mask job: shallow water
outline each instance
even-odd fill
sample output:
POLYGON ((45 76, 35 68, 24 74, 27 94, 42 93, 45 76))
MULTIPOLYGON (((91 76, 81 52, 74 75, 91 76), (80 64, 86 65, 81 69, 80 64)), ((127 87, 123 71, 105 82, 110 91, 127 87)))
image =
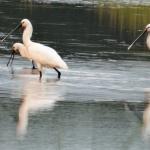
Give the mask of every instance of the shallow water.
POLYGON ((55 48, 63 58, 69 66, 69 71, 61 70, 62 74, 61 80, 57 80, 57 73, 51 69, 44 70, 43 75, 43 80, 39 82, 39 75, 37 70, 33 71, 31 68, 31 62, 16 56, 13 66, 13 68, 6 66, 9 56, 9 50, 13 42, 21 41, 21 32, 14 32, 5 42, 0 45, 0 113, 0 149, 11 150, 19 150, 30 149, 34 150, 56 149, 75 150, 79 149, 106 150, 134 150, 149 149, 150 131, 149 113, 150 87, 150 78, 149 63, 150 55, 144 46, 143 39, 139 40, 136 45, 131 51, 127 51, 127 47, 132 40, 137 36, 148 22, 148 16, 149 8, 145 6, 127 6, 105 5, 100 5, 95 3, 94 5, 84 5, 80 3, 68 4, 58 4, 32 3, 25 1, 14 1, 12 4, 9 0, 4 2, 0 2, 0 16, 1 20, 0 25, 0 36, 2 37, 15 26, 23 18, 28 18, 32 20, 34 28, 33 40, 55 48), (125 12, 130 13, 127 16, 125 12))

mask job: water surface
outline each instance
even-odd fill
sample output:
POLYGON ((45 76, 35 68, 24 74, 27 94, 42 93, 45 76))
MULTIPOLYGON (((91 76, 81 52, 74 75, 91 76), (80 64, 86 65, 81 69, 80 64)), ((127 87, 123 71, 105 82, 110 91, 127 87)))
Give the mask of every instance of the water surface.
POLYGON ((136 5, 127 5, 123 3, 96 3, 96 1, 78 1, 71 3, 63 3, 44 1, 42 3, 13 0, 13 3, 9 1, 0 1, 0 16, 1 20, 0 25, 0 36, 3 37, 9 31, 18 24, 22 18, 30 18, 34 27, 33 40, 55 48, 69 66, 69 71, 61 70, 62 74, 61 80, 57 80, 57 73, 51 69, 44 70, 43 74, 43 78, 41 82, 38 81, 39 76, 38 72, 31 70, 31 62, 16 56, 13 68, 6 66, 8 59, 12 43, 17 42, 21 42, 21 32, 18 31, 12 34, 4 43, 0 45, 0 129, 0 148, 8 150, 33 149, 38 150, 53 149, 68 149, 74 150, 78 149, 107 150, 122 150, 126 149, 133 150, 149 149, 149 136, 150 132, 149 113, 149 103, 150 81, 149 60, 150 56, 149 52, 144 45, 144 38, 138 41, 131 51, 127 51, 127 47, 136 36, 141 33, 145 26, 149 21, 149 7, 145 5, 140 6, 136 5))

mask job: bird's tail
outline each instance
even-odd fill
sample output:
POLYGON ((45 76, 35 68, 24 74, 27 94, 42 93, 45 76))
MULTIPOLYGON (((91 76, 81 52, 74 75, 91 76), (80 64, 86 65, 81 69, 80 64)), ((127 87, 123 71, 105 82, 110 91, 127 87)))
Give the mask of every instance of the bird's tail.
MULTIPOLYGON (((64 60, 60 57, 59 56, 59 60, 58 58, 56 64, 58 64, 54 67, 58 68, 63 69, 68 69, 68 66, 64 60)), ((54 63, 54 65, 55 65, 55 64, 54 63)))
POLYGON ((61 68, 64 69, 68 69, 68 65, 63 61, 61 65, 61 68))

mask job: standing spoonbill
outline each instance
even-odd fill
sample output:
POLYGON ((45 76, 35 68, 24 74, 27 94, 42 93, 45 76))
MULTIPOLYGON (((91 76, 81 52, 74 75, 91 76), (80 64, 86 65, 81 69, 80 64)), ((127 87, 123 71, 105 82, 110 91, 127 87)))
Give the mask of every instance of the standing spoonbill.
POLYGON ((21 27, 23 30, 23 34, 22 39, 23 37, 23 43, 26 48, 27 48, 30 58, 36 62, 38 70, 39 70, 40 76, 40 80, 42 77, 42 71, 43 67, 52 68, 58 73, 58 77, 60 80, 61 74, 61 72, 57 68, 68 69, 68 67, 67 65, 62 59, 59 55, 54 49, 39 43, 33 42, 31 40, 33 29, 31 22, 27 19, 22 19, 24 20, 21 20, 20 24, 5 37, 0 41, 4 41, 9 35, 17 29, 21 27))
POLYGON ((128 48, 129 51, 131 48, 132 46, 133 48, 133 46, 139 38, 147 32, 148 34, 146 40, 146 44, 148 49, 150 49, 150 24, 148 24, 143 31, 131 44, 128 48))

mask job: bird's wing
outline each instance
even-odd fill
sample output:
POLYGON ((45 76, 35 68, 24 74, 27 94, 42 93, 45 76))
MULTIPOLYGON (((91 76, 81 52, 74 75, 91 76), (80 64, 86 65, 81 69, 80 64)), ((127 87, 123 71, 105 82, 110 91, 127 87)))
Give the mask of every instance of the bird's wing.
POLYGON ((67 66, 66 64, 55 50, 47 46, 45 46, 41 44, 37 43, 34 43, 28 47, 28 50, 32 59, 41 64, 44 66, 51 67, 65 68, 66 70, 67 66))

